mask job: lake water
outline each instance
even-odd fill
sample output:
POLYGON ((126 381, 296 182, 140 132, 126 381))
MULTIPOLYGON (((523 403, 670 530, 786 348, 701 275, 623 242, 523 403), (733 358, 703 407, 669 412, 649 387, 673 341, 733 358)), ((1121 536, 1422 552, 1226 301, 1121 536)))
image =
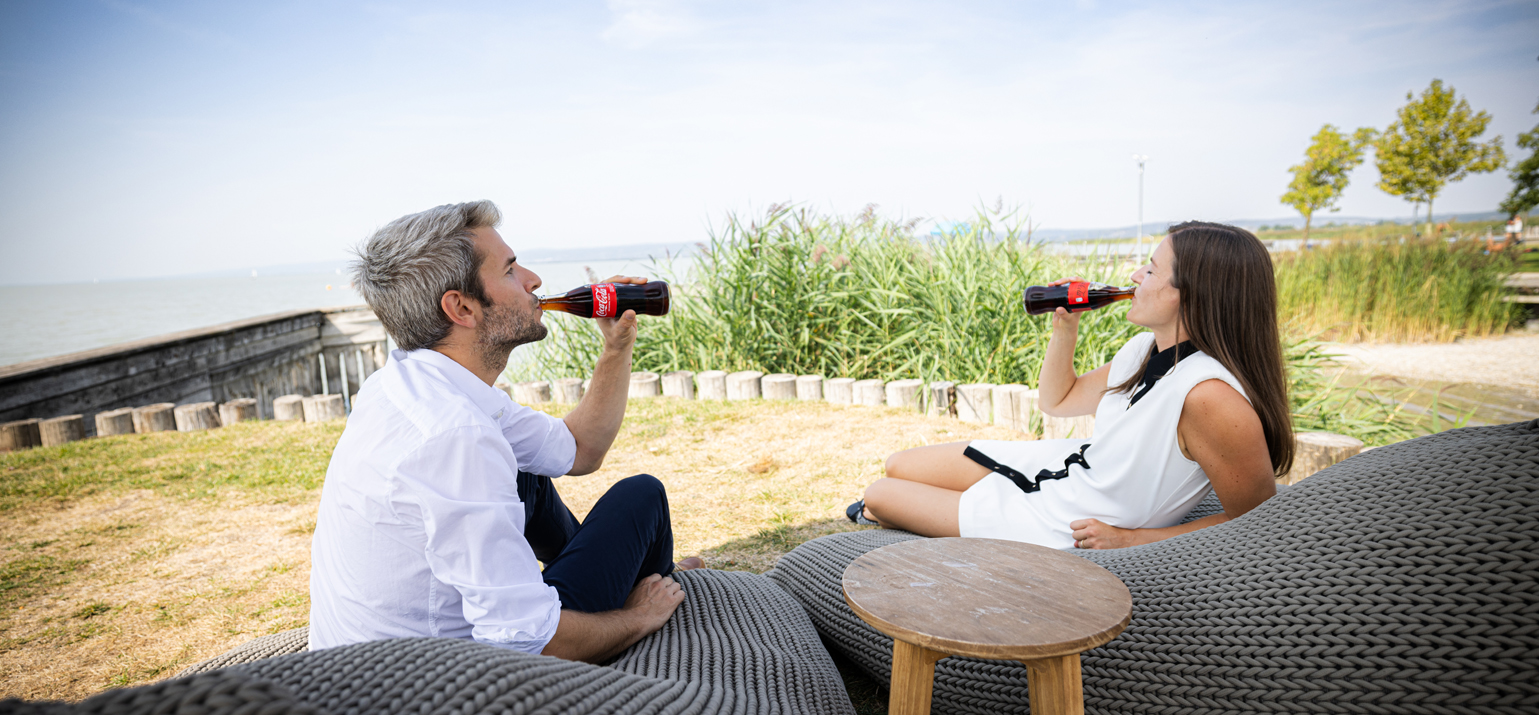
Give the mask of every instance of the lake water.
MULTIPOLYGON (((0 365, 7 365, 285 311, 363 304, 362 298, 348 286, 349 278, 340 269, 331 272, 244 277, 184 278, 36 286, 0 286, 0 365)), ((533 263, 528 266, 543 278, 541 293, 559 293, 588 282, 588 269, 601 279, 617 274, 655 277, 646 260, 615 260, 609 261, 533 263)), ((687 260, 675 264, 677 269, 687 268, 687 260)))

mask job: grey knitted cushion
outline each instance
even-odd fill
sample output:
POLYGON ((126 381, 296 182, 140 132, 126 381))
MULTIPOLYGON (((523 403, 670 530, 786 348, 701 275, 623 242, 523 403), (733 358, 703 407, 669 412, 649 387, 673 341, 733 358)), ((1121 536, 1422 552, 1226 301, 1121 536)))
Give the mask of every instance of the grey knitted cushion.
MULTIPOLYGON (((1111 570, 1127 584, 1135 600, 1132 622, 1122 636, 1082 657, 1087 712, 1170 713, 1287 712, 1395 713, 1534 712, 1539 703, 1539 428, 1538 422, 1451 431, 1367 452, 1314 475, 1234 521, 1142 547, 1077 553, 1111 570)), ((781 559, 769 576, 801 600, 827 641, 881 681, 889 679, 891 641, 862 623, 841 599, 840 578, 849 561, 874 548, 916 537, 902 532, 867 530, 810 541, 781 559)), ((938 663, 934 705, 937 713, 1027 712, 1026 669, 1010 662, 948 658, 938 663)))
MULTIPOLYGON (((332 714, 429 712, 484 713, 853 713, 843 682, 801 605, 765 577, 749 573, 700 570, 675 574, 686 594, 685 602, 665 626, 604 667, 515 652, 456 639, 402 639, 378 641, 313 652, 302 652, 307 638, 305 628, 262 638, 183 671, 203 678, 230 677, 258 683, 272 691, 332 714)), ((249 712, 288 712, 270 707, 249 712)))
POLYGON ((255 639, 213 658, 195 664, 180 672, 178 678, 278 656, 303 652, 308 649, 308 626, 255 639))
POLYGON ((25 702, 9 699, 0 701, 0 713, 17 715, 310 715, 318 712, 315 708, 300 701, 288 690, 277 684, 234 671, 220 671, 176 678, 137 688, 110 690, 75 704, 56 702, 25 702))

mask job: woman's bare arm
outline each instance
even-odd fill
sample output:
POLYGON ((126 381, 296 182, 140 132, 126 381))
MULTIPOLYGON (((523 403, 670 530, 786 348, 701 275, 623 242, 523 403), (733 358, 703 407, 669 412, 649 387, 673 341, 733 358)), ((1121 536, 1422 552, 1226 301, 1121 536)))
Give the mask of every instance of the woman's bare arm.
POLYGON ((1215 379, 1202 382, 1188 393, 1178 425, 1178 438, 1183 454, 1203 467, 1225 512, 1171 527, 1144 529, 1121 529, 1095 519, 1078 520, 1070 524, 1078 548, 1117 548, 1149 543, 1230 520, 1246 513, 1276 493, 1275 480, 1261 422, 1255 411, 1240 393, 1223 381, 1215 379))
MULTIPOLYGON (((1080 315, 1058 307, 1053 316, 1053 330, 1039 375, 1038 388, 1038 406, 1044 414, 1059 417, 1069 417, 1093 414, 1107 386, 1108 363, 1083 375, 1074 373, 1073 359, 1077 341, 1077 333, 1080 315)), ((1053 285, 1065 281, 1055 281, 1053 285)))

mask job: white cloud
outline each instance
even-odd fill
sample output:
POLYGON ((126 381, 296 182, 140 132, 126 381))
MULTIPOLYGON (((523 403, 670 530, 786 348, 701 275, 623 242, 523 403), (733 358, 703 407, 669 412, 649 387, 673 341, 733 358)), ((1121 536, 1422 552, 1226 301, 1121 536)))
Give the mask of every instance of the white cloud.
POLYGON ((678 0, 607 0, 612 17, 610 25, 602 31, 601 36, 605 41, 627 48, 641 48, 665 41, 685 38, 694 35, 704 28, 704 23, 691 12, 687 4, 678 0))

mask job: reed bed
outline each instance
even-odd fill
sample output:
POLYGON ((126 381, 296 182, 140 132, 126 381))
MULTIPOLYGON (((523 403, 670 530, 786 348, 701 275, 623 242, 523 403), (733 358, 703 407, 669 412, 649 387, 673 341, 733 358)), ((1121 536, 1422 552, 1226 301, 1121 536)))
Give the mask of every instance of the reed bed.
MULTIPOLYGON (((641 320, 635 356, 635 370, 748 370, 890 380, 902 378, 1035 386, 1051 330, 1050 318, 1024 314, 1022 289, 1066 275, 1123 284, 1133 267, 1118 257, 1074 258, 1050 254, 1025 235, 1026 217, 1007 211, 980 211, 974 220, 942 235, 915 236, 912 225, 882 218, 870 209, 849 219, 775 206, 761 220, 745 221, 734 215, 704 244, 688 276, 675 275, 667 261, 655 266, 674 286, 673 310, 666 318, 641 320)), ((1335 431, 1378 445, 1405 439, 1430 429, 1399 408, 1394 396, 1341 385, 1334 362, 1317 341, 1324 331, 1340 334, 1344 315, 1361 315, 1359 336, 1397 335, 1379 312, 1435 317, 1421 324, 1438 334, 1479 334, 1498 332, 1513 322, 1512 313, 1490 295, 1490 285, 1500 286, 1499 262, 1481 260, 1460 244, 1364 244, 1283 257, 1277 263, 1295 427, 1301 430, 1335 431), (1394 276, 1413 276, 1428 286, 1442 311, 1406 312, 1416 294, 1402 288, 1393 299, 1371 300, 1371 289, 1394 291, 1394 276), (1317 305, 1350 305, 1356 313, 1320 312, 1317 305), (1378 252, 1394 255, 1390 267, 1376 265, 1378 252), (1363 288, 1335 287, 1346 282, 1363 288)), ((535 379, 587 374, 602 344, 592 322, 551 313, 551 335, 516 378, 535 379)), ((1106 362, 1141 328, 1126 322, 1124 303, 1086 314, 1081 323, 1075 368, 1084 372, 1106 362)))
POLYGON ((1521 304, 1503 302, 1504 278, 1516 268, 1512 255, 1486 252, 1483 242, 1409 239, 1340 241, 1321 248, 1275 256, 1280 312, 1300 330, 1345 342, 1368 341, 1383 342, 1448 341, 1503 333, 1523 320, 1524 310, 1521 304))
MULTIPOLYGON (((704 245, 690 276, 673 276, 668 264, 657 268, 674 283, 674 305, 668 318, 642 321, 636 351, 636 369, 655 371, 721 369, 892 379, 907 377, 973 382, 1034 384, 1051 328, 1049 319, 1025 315, 1021 301, 1023 288, 1067 275, 1124 283, 1130 269, 1116 259, 1073 262, 1050 255, 1024 238, 1024 219, 1005 211, 981 211, 974 221, 942 236, 915 237, 912 226, 878 217, 870 209, 850 220, 776 207, 762 221, 746 223, 734 216, 704 245)), ((592 365, 600 344, 592 323, 553 314, 551 337, 541 347, 538 378, 583 373, 592 365)), ((1083 318, 1077 359, 1081 368, 1099 366, 1140 329, 1123 321, 1124 305, 1089 313, 1083 318)))

